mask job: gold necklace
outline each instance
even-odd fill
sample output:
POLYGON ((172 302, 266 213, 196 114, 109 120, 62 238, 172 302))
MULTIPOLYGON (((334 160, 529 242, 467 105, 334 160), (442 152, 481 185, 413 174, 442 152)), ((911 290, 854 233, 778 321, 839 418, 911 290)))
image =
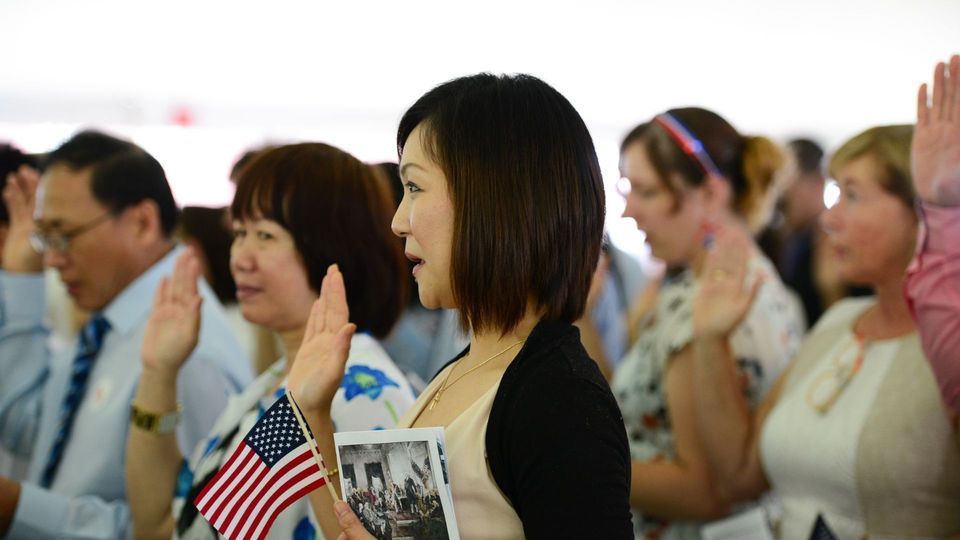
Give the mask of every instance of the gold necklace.
POLYGON ((448 383, 454 369, 453 367, 449 370, 440 387, 434 396, 428 409, 433 410, 436 405, 440 400, 442 394, 448 387, 452 386, 463 378, 492 360, 499 357, 516 346, 524 343, 527 339, 523 339, 509 346, 501 351, 486 359, 466 371, 451 382, 448 383))

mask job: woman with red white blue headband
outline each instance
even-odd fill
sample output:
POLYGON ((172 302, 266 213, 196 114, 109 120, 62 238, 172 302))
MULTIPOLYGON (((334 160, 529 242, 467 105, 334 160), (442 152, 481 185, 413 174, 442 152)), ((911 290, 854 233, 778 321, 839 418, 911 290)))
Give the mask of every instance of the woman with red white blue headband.
MULTIPOLYGON (((621 145, 619 190, 626 200, 624 215, 635 220, 654 256, 666 264, 666 274, 651 312, 640 322, 639 336, 618 367, 611 385, 624 417, 631 451, 631 505, 634 512, 634 531, 637 538, 699 538, 701 524, 724 516, 731 510, 713 484, 704 450, 697 435, 691 349, 693 301, 703 282, 725 277, 717 273, 704 275, 704 261, 718 229, 737 231, 745 238, 764 224, 770 195, 785 160, 777 146, 767 138, 743 136, 721 116, 699 107, 666 111, 632 130, 621 145)), ((762 276, 756 302, 726 343, 739 364, 738 376, 750 404, 758 403, 795 350, 804 329, 797 305, 781 283, 773 266, 753 244, 746 259, 752 276, 762 276)))

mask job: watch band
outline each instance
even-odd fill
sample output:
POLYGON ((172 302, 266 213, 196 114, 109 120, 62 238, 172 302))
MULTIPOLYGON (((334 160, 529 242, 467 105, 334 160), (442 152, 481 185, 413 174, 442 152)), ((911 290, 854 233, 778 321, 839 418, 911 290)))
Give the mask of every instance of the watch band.
POLYGON ((176 412, 157 413, 149 412, 139 408, 136 404, 131 404, 131 424, 143 430, 154 433, 161 434, 166 434, 173 433, 179 423, 181 412, 181 407, 178 402, 176 412))

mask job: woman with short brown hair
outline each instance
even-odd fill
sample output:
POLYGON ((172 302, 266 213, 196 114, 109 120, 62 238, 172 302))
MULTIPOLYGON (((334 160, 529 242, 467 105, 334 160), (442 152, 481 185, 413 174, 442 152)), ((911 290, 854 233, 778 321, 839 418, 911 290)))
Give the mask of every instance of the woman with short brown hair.
MULTIPOLYGON (((313 302, 317 298, 328 265, 339 264, 346 275, 345 300, 362 331, 351 338, 351 356, 338 374, 331 415, 339 430, 351 431, 393 427, 413 401, 413 392, 403 375, 379 345, 401 313, 406 293, 405 260, 389 227, 390 194, 371 168, 338 148, 317 142, 273 147, 257 154, 241 169, 231 211, 234 225, 229 267, 237 286, 238 303, 245 319, 278 335, 286 353, 240 394, 231 398, 212 430, 190 456, 181 456, 173 434, 131 429, 127 453, 127 487, 136 537, 217 538, 217 531, 198 513, 194 502, 264 411, 281 395, 305 332, 313 302)), ((200 265, 189 251, 177 264, 176 273, 161 284, 143 342, 143 372, 134 402, 139 409, 156 412, 176 410, 176 383, 178 370, 195 343, 198 324, 197 276, 200 265)), ((296 533, 308 537, 316 533, 317 524, 304 500, 283 510, 264 536, 271 538, 291 538, 296 533)))

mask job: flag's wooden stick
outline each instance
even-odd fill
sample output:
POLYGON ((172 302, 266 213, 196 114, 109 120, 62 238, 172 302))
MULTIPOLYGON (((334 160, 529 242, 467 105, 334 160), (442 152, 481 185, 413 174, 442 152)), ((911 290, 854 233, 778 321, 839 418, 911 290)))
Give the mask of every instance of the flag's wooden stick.
POLYGON ((292 394, 288 388, 286 395, 293 406, 294 415, 317 463, 321 473, 325 480, 325 483, 334 502, 341 500, 332 484, 322 458, 302 416, 301 416, 299 408, 292 394))

